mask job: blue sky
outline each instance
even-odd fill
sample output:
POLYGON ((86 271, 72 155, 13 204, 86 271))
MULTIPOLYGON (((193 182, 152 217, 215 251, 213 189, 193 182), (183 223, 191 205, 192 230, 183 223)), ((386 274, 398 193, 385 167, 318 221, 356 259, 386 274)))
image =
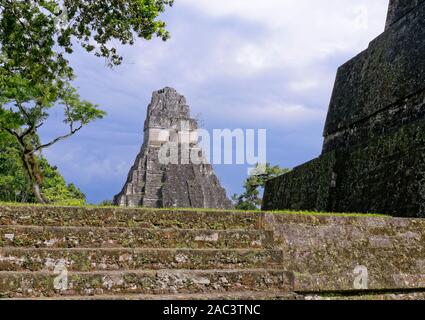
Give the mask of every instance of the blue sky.
MULTIPOLYGON (((121 188, 140 148, 143 138, 142 132, 148 104, 153 91, 170 85, 187 97, 193 115, 199 115, 205 129, 267 128, 267 158, 270 163, 292 168, 321 154, 322 132, 337 67, 367 47, 369 41, 382 32, 384 28, 388 0, 261 0, 176 0, 173 8, 169 8, 161 17, 167 24, 172 37, 169 41, 138 41, 135 46, 119 48, 125 59, 123 65, 113 69, 107 68, 103 60, 77 49, 70 59, 78 77, 76 81, 82 97, 100 105, 108 114, 107 118, 92 124, 76 136, 43 152, 49 161, 58 167, 68 182, 74 182, 87 196, 89 202, 96 203, 113 197, 121 188)), ((227 165, 216 165, 215 170, 229 195, 241 192, 243 182, 247 174, 247 166, 227 165)), ((41 132, 41 138, 46 140, 66 130, 59 120, 62 111, 53 109, 53 119, 41 132)))

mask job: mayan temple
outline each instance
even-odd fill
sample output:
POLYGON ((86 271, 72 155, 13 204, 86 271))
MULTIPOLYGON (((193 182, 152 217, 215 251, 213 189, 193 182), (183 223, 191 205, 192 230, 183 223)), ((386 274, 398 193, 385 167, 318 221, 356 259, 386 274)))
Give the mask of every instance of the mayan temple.
POLYGON ((298 167, 291 172, 269 182, 266 187, 263 209, 297 209, 342 212, 373 212, 405 217, 425 217, 425 0, 391 0, 384 33, 372 41, 367 49, 339 68, 324 130, 324 139, 323 150, 320 157, 298 167))
POLYGON ((225 209, 232 208, 232 202, 227 198, 225 190, 220 186, 219 181, 210 164, 194 162, 189 156, 185 158, 182 154, 191 155, 196 154, 202 160, 202 151, 198 145, 198 137, 197 132, 198 124, 195 119, 190 118, 190 110, 185 98, 172 88, 165 88, 153 93, 152 101, 148 107, 147 116, 144 127, 144 142, 121 192, 114 197, 114 204, 121 206, 140 206, 158 208, 164 207, 169 208, 173 207, 190 208, 212 208, 225 209), (160 160, 161 150, 168 150, 162 146, 167 143, 177 146, 178 154, 173 157, 171 153, 162 155, 170 158, 169 164, 160 160))

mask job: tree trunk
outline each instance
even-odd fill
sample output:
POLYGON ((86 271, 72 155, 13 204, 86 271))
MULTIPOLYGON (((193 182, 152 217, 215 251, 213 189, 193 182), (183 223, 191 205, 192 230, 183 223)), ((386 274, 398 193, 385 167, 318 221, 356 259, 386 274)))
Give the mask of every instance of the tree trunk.
POLYGON ((48 203, 47 202, 43 196, 41 192, 40 184, 36 182, 33 182, 32 184, 32 188, 35 196, 38 202, 44 204, 48 203))
POLYGON ((37 160, 34 154, 31 150, 26 150, 23 154, 23 160, 25 168, 29 176, 31 183, 33 192, 36 199, 38 203, 44 204, 48 203, 48 202, 43 195, 41 190, 42 178, 39 168, 37 160))

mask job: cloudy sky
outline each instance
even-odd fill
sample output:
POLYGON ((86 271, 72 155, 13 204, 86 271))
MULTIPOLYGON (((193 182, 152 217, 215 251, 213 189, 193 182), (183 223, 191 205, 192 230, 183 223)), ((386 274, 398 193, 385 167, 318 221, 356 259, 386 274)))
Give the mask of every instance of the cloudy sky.
MULTIPOLYGON (((108 112, 108 117, 89 126, 76 136, 45 151, 50 162, 58 166, 68 182, 73 182, 83 190, 92 204, 111 198, 120 191, 142 142, 142 128, 152 91, 168 86, 173 87, 186 96, 193 115, 199 115, 206 129, 267 128, 267 158, 270 163, 292 168, 319 155, 322 142, 322 132, 337 67, 367 47, 369 41, 381 33, 384 27, 388 0, 176 0, 175 5, 162 15, 173 38, 166 42, 156 40, 148 42, 139 41, 135 46, 120 48, 125 58, 124 64, 112 70, 105 67, 104 61, 80 51, 70 58, 78 77, 76 82, 82 97, 98 104, 108 112)), ((228 194, 239 193, 247 173, 247 165, 216 165, 215 169, 228 194)), ((42 137, 46 140, 65 129, 59 122, 54 120, 42 130, 42 137)), ((61 112, 55 109, 51 115, 59 117, 61 112)))

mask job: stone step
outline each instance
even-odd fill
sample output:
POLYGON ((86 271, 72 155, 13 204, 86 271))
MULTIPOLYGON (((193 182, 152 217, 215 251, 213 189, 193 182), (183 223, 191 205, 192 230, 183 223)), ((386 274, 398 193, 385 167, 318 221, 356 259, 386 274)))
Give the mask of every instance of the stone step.
POLYGON ((303 300, 359 300, 376 301, 389 300, 387 301, 396 300, 396 301, 403 300, 425 300, 425 292, 421 291, 417 291, 411 290, 406 291, 400 290, 401 291, 387 292, 370 292, 360 293, 349 295, 343 295, 336 293, 329 295, 311 294, 303 296, 298 296, 303 300))
POLYGON ((145 207, 154 208, 160 206, 162 206, 162 199, 157 198, 157 195, 153 195, 154 198, 152 199, 146 198, 146 194, 145 194, 142 200, 142 205, 145 207))
POLYGON ((401 292, 352 294, 353 295, 339 295, 336 293, 329 295, 300 294, 288 292, 284 292, 277 290, 268 290, 264 291, 249 291, 237 292, 215 293, 187 294, 138 294, 116 295, 71 296, 42 297, 36 298, 6 298, 1 300, 121 300, 177 300, 188 301, 195 300, 199 301, 220 300, 230 301, 234 300, 245 301, 258 301, 265 300, 269 301, 300 300, 325 300, 329 301, 342 300, 365 300, 369 301, 378 300, 397 300, 425 300, 425 293, 412 291, 410 292, 401 292))
POLYGON ((130 227, 159 228, 178 228, 189 229, 193 228, 222 230, 231 229, 254 229, 258 226, 260 213, 227 212, 203 210, 173 210, 126 208, 91 208, 40 206, 0 206, 0 225, 29 225, 52 226, 86 226, 109 227, 130 227))
MULTIPOLYGON (((250 301, 255 300, 259 301, 264 300, 305 300, 304 296, 293 293, 276 290, 267 290, 263 291, 250 291, 218 293, 179 294, 138 294, 116 295, 104 295, 82 296, 67 296, 45 297, 36 298, 35 300, 184 300, 188 301, 193 300, 203 301, 210 300, 237 300, 250 301)), ((17 299, 22 300, 30 299, 32 300, 35 298, 6 298, 5 300, 13 300, 17 299)), ((209 311, 204 309, 204 313, 209 311)))
POLYGON ((162 175, 163 171, 163 165, 162 165, 159 163, 157 153, 159 151, 155 151, 155 155, 149 155, 147 159, 146 166, 146 170, 152 172, 161 173, 162 175))
MULTIPOLYGON (((158 200, 162 199, 161 187, 155 187, 151 186, 144 191, 144 199, 142 200, 155 200, 160 201, 158 200)), ((143 201, 143 205, 146 205, 147 201, 143 201)), ((156 207, 152 207, 150 208, 154 208, 156 207)))
POLYGON ((145 294, 189 294, 243 292, 248 291, 280 290, 282 292, 291 292, 293 288, 293 274, 283 271, 260 269, 250 270, 178 270, 99 272, 71 272, 59 274, 48 272, 0 272, 0 297, 5 298, 36 297, 75 296, 110 295, 145 294))
POLYGON ((163 172, 148 172, 148 173, 146 176, 146 185, 149 187, 161 187, 163 183, 163 172))
POLYGON ((282 262, 282 252, 278 250, 235 249, 231 250, 201 249, 126 249, 122 248, 114 249, 44 249, 11 248, 0 248, 0 271, 52 271, 59 266, 64 265, 68 271, 111 271, 116 270, 159 269, 230 269, 277 268, 282 262))
POLYGON ((257 230, 237 230, 167 229, 121 228, 77 227, 50 227, 28 226, 0 226, 0 247, 9 246, 13 247, 62 248, 137 248, 258 248, 263 248, 270 246, 271 238, 268 232, 257 230))

